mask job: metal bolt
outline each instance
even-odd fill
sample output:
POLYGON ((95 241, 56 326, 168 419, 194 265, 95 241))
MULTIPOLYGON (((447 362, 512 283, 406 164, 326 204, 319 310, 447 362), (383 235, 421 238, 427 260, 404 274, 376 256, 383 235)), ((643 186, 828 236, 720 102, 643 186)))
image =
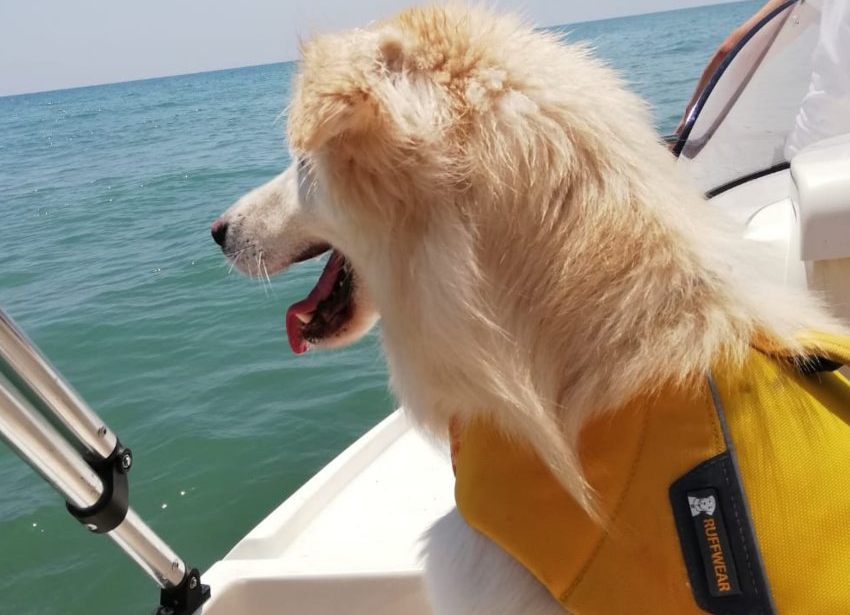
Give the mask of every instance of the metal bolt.
POLYGON ((97 431, 97 435, 102 438, 106 436, 107 432, 107 428, 105 426, 101 426, 97 431))
POLYGON ((124 471, 130 470, 133 461, 131 453, 125 452, 121 458, 121 466, 124 471))
POLYGON ((178 560, 173 560, 171 566, 172 570, 175 571, 179 569, 180 565, 180 561, 178 560))
POLYGON ((188 585, 190 590, 192 590, 196 589, 198 585, 198 581, 197 577, 193 576, 191 576, 189 580, 189 584, 188 585))
POLYGON ((86 528, 91 531, 93 532, 97 531, 98 527, 94 524, 86 524, 86 528))

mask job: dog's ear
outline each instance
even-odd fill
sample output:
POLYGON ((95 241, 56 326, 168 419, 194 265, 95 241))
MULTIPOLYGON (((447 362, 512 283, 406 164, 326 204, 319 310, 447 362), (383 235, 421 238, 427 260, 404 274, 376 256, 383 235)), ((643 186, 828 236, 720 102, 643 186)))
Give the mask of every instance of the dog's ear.
POLYGON ((386 116, 386 89, 403 70, 404 60, 404 46, 401 32, 386 28, 379 31, 356 31, 345 36, 333 35, 316 38, 302 45, 301 71, 296 80, 289 114, 288 129, 290 145, 297 151, 314 151, 340 135, 367 131, 386 116))

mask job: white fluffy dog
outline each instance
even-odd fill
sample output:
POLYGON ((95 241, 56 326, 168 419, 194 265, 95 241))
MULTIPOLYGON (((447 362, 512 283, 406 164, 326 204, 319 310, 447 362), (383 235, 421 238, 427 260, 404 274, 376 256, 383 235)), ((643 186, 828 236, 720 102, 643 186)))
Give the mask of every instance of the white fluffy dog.
MULTIPOLYGON (((581 428, 587 421, 665 383, 686 383, 702 376, 716 360, 742 361, 755 334, 766 334, 793 349, 799 329, 832 327, 832 322, 810 298, 770 284, 745 266, 753 247, 743 245, 680 174, 671 155, 659 144, 644 103, 625 89, 617 75, 591 56, 588 50, 484 9, 415 8, 369 28, 315 38, 306 43, 289 113, 289 137, 294 163, 280 176, 243 197, 213 225, 213 235, 238 268, 249 274, 274 273, 332 248, 330 260, 311 295, 288 309, 287 330, 293 351, 343 345, 358 339, 380 318, 393 387, 404 407, 427 429, 444 437, 450 420, 483 416, 534 449, 573 497, 591 510, 593 501, 576 454, 581 428)), ((525 569, 453 514, 439 522, 427 537, 428 580, 437 613, 560 613, 561 608, 525 569)))

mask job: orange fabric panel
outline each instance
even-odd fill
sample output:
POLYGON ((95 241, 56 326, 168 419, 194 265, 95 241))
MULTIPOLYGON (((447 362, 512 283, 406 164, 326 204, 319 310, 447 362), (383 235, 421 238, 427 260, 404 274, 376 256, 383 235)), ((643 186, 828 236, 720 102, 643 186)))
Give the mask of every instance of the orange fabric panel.
POLYGON ((685 615, 702 612, 694 603, 667 495, 670 483, 699 463, 726 450, 722 434, 706 389, 700 391, 697 399, 689 398, 682 392, 671 392, 661 399, 638 400, 615 413, 595 420, 583 431, 581 457, 589 483, 597 490, 597 507, 606 522, 605 528, 592 520, 562 488, 534 454, 507 440, 491 426, 476 422, 464 427, 457 455, 456 499, 461 513, 470 525, 494 540, 526 566, 570 612, 580 615, 649 612, 659 615, 685 615))
MULTIPOLYGON (((690 587, 668 495, 671 484, 703 462, 727 450, 707 383, 689 393, 670 389, 658 397, 637 399, 625 407, 590 423, 582 434, 580 454, 588 480, 597 492, 597 507, 605 524, 597 524, 571 498, 535 454, 484 422, 453 426, 456 496, 459 510, 470 525, 485 534, 525 565, 572 614, 581 615, 648 613, 655 615, 693 615, 700 613, 690 587)), ((774 602, 780 615, 838 615, 850 612, 850 382, 838 373, 800 374, 789 352, 765 342, 752 351, 743 368, 732 372, 719 365, 714 373, 774 602)), ((850 363, 850 338, 810 333, 801 339, 814 353, 838 363, 850 363)))

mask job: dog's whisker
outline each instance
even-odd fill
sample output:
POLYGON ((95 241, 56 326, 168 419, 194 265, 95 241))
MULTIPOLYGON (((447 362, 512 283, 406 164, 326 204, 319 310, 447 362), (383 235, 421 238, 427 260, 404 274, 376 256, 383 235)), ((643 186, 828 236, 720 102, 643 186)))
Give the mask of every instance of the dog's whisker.
POLYGON ((267 282, 269 290, 274 294, 273 292, 273 288, 267 268, 264 260, 262 259, 261 258, 261 263, 266 282, 267 282))
POLYGON ((228 276, 232 273, 235 266, 237 265, 240 258, 247 248, 242 248, 244 249, 239 250, 235 253, 229 257, 229 264, 227 274, 228 276))
POLYGON ((263 269, 264 265, 262 261, 263 257, 262 251, 256 254, 256 268, 257 278, 263 289, 264 293, 268 298, 269 294, 269 289, 266 285, 266 280, 263 276, 263 269))

